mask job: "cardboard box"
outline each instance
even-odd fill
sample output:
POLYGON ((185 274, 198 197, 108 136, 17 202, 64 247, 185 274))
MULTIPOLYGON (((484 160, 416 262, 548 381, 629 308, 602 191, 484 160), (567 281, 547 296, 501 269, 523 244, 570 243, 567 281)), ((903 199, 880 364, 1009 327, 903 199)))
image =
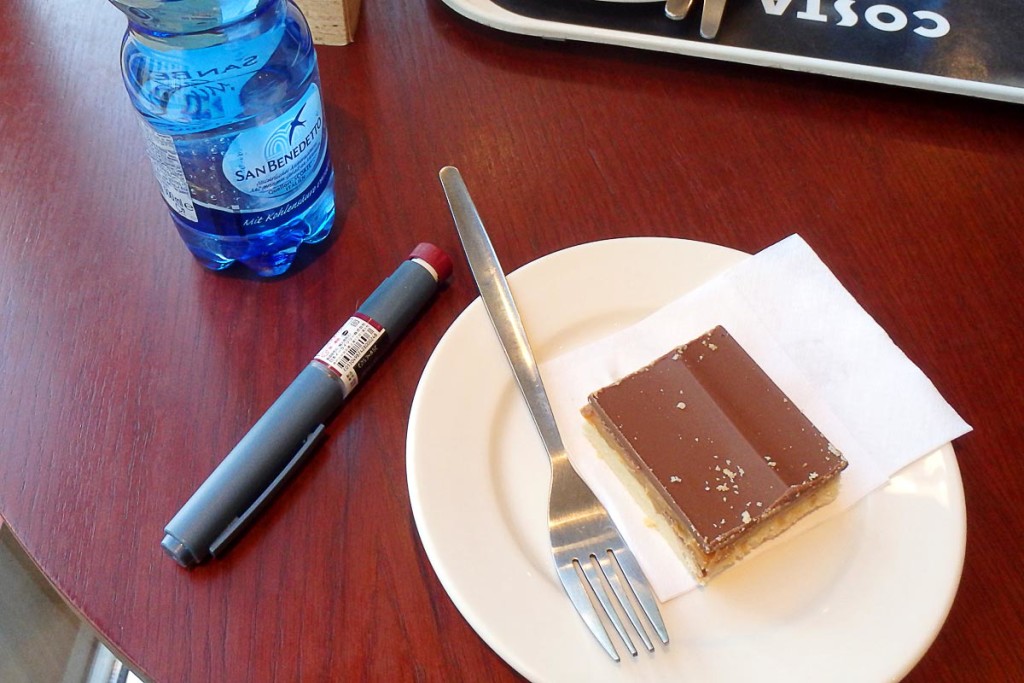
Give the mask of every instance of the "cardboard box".
POLYGON ((305 16, 309 24, 316 44, 329 45, 344 45, 353 41, 358 22, 361 0, 294 0, 305 16))

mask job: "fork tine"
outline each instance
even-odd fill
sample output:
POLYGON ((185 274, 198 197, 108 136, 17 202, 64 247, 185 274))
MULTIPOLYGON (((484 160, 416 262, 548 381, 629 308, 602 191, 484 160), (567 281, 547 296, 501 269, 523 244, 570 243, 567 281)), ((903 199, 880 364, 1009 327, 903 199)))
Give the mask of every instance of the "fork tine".
MULTIPOLYGON (((623 579, 621 569, 613 550, 609 549, 601 563, 609 584, 617 597, 619 603, 648 652, 653 652, 654 647, 645 627, 635 609, 632 600, 628 597, 627 592, 623 587, 623 579)), ((635 597, 635 592, 630 589, 635 597)), ((627 579, 626 584, 630 585, 627 579)))
POLYGON ((626 579, 627 584, 664 645, 669 642, 668 633, 656 600, 642 571, 632 553, 625 547, 615 552, 614 556, 626 579))
POLYGON ((608 634, 595 609, 577 567, 578 563, 574 560, 570 565, 557 567, 561 582, 576 610, 600 644, 614 661, 619 662, 620 658, 611 641, 608 634))
POLYGON ((593 554, 580 561, 580 565, 583 570, 592 592, 601 605, 605 614, 626 646, 632 656, 636 656, 638 652, 623 624, 609 597, 608 592, 602 580, 602 576, 607 579, 604 573, 604 562, 593 554))

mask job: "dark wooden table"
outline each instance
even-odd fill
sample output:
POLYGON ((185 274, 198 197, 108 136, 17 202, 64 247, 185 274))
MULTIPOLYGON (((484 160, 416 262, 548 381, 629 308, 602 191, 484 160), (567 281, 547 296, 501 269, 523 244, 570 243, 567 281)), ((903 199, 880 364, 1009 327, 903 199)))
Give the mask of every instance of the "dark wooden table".
POLYGON ((967 556, 958 598, 934 645, 907 680, 925 682, 1024 680, 1022 473, 1024 282, 1024 109, 1015 105, 609 47, 551 42, 504 34, 464 20, 437 0, 397 3, 366 2, 356 44, 319 50, 339 199, 337 227, 326 245, 305 252, 291 274, 273 281, 205 272, 188 256, 165 213, 118 73, 118 49, 124 18, 101 0, 24 0, 6 5, 0 28, 0 511, 31 556, 62 593, 142 674, 157 681, 516 680, 517 676, 467 625, 438 582, 417 538, 405 483, 404 439, 411 400, 423 366, 452 319, 475 297, 436 175, 449 162, 463 169, 508 269, 567 246, 611 236, 670 234, 754 252, 798 231, 976 430, 956 443, 968 509, 967 556), (326 445, 228 557, 187 574, 157 547, 169 517, 359 302, 420 240, 432 240, 459 258, 452 284, 332 425, 326 445))

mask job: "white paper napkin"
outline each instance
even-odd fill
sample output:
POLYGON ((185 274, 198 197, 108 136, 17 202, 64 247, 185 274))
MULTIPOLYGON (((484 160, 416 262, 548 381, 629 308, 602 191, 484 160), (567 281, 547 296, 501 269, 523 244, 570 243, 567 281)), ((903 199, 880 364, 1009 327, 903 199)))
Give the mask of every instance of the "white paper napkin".
POLYGON ((645 365, 677 345, 690 340, 719 324, 725 327, 761 367, 849 461, 837 500, 813 513, 773 542, 783 542, 849 508, 907 465, 971 429, 938 393, 934 386, 844 288, 801 237, 794 235, 743 261, 635 325, 545 363, 542 370, 555 413, 574 464, 609 509, 648 576, 656 593, 664 600, 683 594, 697 585, 661 537, 644 523, 643 513, 583 435, 580 411, 590 393, 645 365))

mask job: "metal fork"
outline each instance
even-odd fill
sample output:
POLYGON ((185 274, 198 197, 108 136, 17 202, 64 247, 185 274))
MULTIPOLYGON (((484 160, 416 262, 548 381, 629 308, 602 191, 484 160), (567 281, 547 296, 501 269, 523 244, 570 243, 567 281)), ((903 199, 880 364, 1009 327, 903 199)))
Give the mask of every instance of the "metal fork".
POLYGON ((604 624, 605 620, 612 625, 630 654, 636 656, 638 651, 620 616, 624 613, 647 650, 652 653, 655 648, 636 607, 640 607, 660 640, 667 645, 668 635, 657 604, 646 578, 604 507, 571 465, 556 424, 539 371, 510 290, 492 245, 459 171, 448 165, 439 174, 461 240, 487 312, 508 358, 518 385, 551 460, 552 473, 549 509, 549 532, 558 576, 577 611, 608 654, 616 661, 621 660, 604 624))

